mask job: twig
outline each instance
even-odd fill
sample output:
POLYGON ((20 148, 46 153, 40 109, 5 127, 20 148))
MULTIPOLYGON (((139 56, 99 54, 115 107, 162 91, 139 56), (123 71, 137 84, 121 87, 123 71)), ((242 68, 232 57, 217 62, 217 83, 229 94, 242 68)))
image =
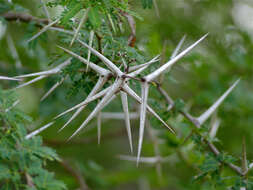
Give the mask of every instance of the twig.
POLYGON ((95 35, 97 39, 98 43, 98 52, 102 54, 103 54, 102 47, 102 37, 96 32, 94 32, 95 35))
POLYGON ((71 167, 66 160, 62 159, 62 161, 60 163, 67 172, 68 170, 68 174, 69 172, 76 180, 79 184, 80 185, 80 189, 83 190, 89 190, 89 188, 86 183, 83 177, 79 171, 78 170, 71 167))

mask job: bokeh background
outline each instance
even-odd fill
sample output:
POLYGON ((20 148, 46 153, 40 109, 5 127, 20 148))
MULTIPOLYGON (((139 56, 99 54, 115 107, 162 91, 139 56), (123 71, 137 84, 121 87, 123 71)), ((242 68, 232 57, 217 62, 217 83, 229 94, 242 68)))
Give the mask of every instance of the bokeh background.
MULTIPOLYGON (((251 148, 253 144, 253 89, 252 85, 253 81, 253 46, 252 42, 253 32, 253 1, 249 0, 156 0, 157 6, 150 9, 143 9, 139 0, 130 2, 132 9, 140 15, 143 19, 136 19, 137 37, 137 47, 149 58, 164 51, 165 60, 168 60, 175 47, 182 37, 186 34, 186 40, 182 48, 184 48, 208 32, 209 37, 191 53, 172 68, 169 75, 164 78, 163 87, 174 99, 183 99, 186 107, 192 115, 197 116, 210 106, 236 79, 241 78, 240 83, 217 111, 216 115, 221 122, 217 135, 218 141, 216 146, 237 158, 241 156, 242 140, 245 136, 249 161, 253 157, 253 152, 251 148)), ((142 190, 157 189, 208 189, 204 182, 192 182, 193 177, 199 173, 187 162, 181 161, 174 145, 179 140, 168 135, 167 140, 159 140, 160 151, 162 156, 170 156, 169 162, 162 163, 162 176, 157 174, 155 165, 142 163, 137 169, 135 162, 120 160, 117 156, 122 154, 126 155, 130 154, 123 120, 102 120, 102 136, 101 145, 97 144, 96 120, 93 120, 82 134, 69 142, 65 142, 69 136, 82 122, 94 105, 90 105, 86 111, 66 129, 60 133, 56 132, 68 119, 70 115, 58 120, 54 126, 42 133, 45 144, 56 149, 57 153, 70 165, 81 173, 91 189, 138 189, 142 190)), ((0 27, 0 71, 1 75, 13 76, 22 72, 34 72, 46 69, 51 62, 51 58, 56 52, 57 34, 50 31, 39 40, 32 50, 25 42, 34 30, 34 26, 18 22, 5 23, 3 20, 0 27), (23 68, 19 69, 21 63, 23 68)), ((52 77, 16 91, 21 99, 19 107, 31 116, 34 121, 28 130, 32 130, 47 123, 57 114, 79 102, 87 95, 87 90, 80 89, 78 93, 71 93, 71 84, 67 82, 62 85, 45 101, 40 102, 41 97, 59 78, 52 77)), ((67 185, 69 189, 76 189, 78 185, 75 178, 61 165, 56 162, 51 162, 47 166, 50 170, 55 172, 57 178, 63 180, 67 185)), ((39 1, 31 0, 17 0, 26 10, 20 10, 38 17, 45 17, 39 1)), ((142 155, 150 157, 154 156, 154 146, 146 132, 142 155)), ((180 117, 170 117, 169 122, 186 133, 190 124, 180 117)), ((134 145, 134 156, 137 151, 138 125, 139 120, 132 121, 134 145)), ((105 111, 120 112, 121 107, 119 99, 107 107, 105 111)), ((153 105, 166 103, 158 93, 153 92, 154 101, 150 100, 153 105), (161 99, 160 103, 154 102, 157 97, 161 99)), ((50 9, 50 15, 55 16, 61 13, 62 7, 50 9)), ((17 83, 1 82, 3 88, 14 87, 17 83)), ((187 154, 189 160, 194 166, 194 156, 187 154)), ((128 28, 123 35, 128 36, 128 28)), ((133 107, 135 102, 130 102, 133 107)), ((93 83, 87 81, 88 85, 93 83)), ((16 11, 20 11, 18 6, 16 11)), ((206 124, 207 128, 210 121, 206 124)), ((192 155, 196 154, 193 150, 192 155)))

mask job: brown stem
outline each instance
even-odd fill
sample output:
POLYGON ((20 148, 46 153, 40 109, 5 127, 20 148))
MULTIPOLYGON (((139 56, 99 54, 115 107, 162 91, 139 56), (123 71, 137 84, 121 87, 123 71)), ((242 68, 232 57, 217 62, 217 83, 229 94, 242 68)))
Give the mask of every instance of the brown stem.
POLYGON ((169 105, 168 109, 173 107, 174 106, 174 102, 173 101, 168 95, 164 89, 162 89, 160 84, 158 82, 157 84, 157 89, 160 93, 161 94, 162 94, 169 105))
POLYGON ((98 43, 98 50, 102 55, 102 37, 96 32, 95 31, 95 35, 97 39, 98 43))
POLYGON ((83 190, 89 190, 89 189, 83 177, 80 172, 76 169, 72 168, 66 160, 62 159, 62 161, 60 162, 64 169, 72 175, 76 180, 79 184, 80 185, 80 189, 83 190))

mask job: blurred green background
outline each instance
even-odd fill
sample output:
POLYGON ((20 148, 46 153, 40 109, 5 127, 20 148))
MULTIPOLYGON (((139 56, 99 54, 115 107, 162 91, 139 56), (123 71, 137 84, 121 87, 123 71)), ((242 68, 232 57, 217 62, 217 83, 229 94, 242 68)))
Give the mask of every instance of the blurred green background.
MULTIPOLYGON (((253 144, 253 128, 252 124, 253 118, 253 74, 253 48, 252 44, 253 30, 253 1, 247 0, 161 0, 156 0, 157 9, 143 9, 140 1, 130 1, 131 8, 144 19, 136 19, 137 37, 137 46, 149 59, 165 50, 165 60, 168 60, 175 47, 182 37, 186 34, 186 40, 183 49, 208 32, 208 38, 203 42, 191 53, 173 67, 169 75, 165 77, 163 88, 175 99, 182 99, 192 115, 197 116, 210 106, 236 79, 241 78, 241 82, 217 111, 217 117, 222 121, 217 135, 218 141, 216 146, 235 157, 239 158, 241 154, 242 138, 245 137, 248 150, 248 159, 253 158, 253 152, 251 148, 253 144)), ((65 142, 69 136, 82 122, 94 105, 90 105, 85 113, 80 116, 67 128, 60 133, 56 131, 69 119, 70 115, 61 119, 51 128, 42 133, 45 144, 56 149, 57 153, 76 169, 80 171, 87 183, 91 189, 138 189, 142 190, 157 189, 212 189, 204 182, 192 182, 192 178, 199 173, 195 169, 179 159, 172 144, 176 140, 171 137, 166 141, 161 140, 159 146, 162 156, 171 155, 169 162, 162 163, 162 177, 158 175, 154 165, 148 164, 142 164, 137 168, 135 162, 121 160, 116 156, 121 154, 130 155, 124 121, 102 120, 102 137, 101 144, 97 146, 96 127, 96 120, 92 121, 84 132, 78 137, 69 142, 65 142)), ((56 33, 50 31, 36 44, 35 49, 31 49, 24 43, 29 36, 29 31, 33 31, 32 25, 25 24, 20 22, 1 23, 0 45, 0 75, 13 76, 22 72, 35 72, 47 69, 51 58, 56 52, 56 33), (17 68, 19 63, 12 54, 9 40, 11 36, 23 66, 21 70, 17 68)), ((17 91, 21 100, 19 107, 33 117, 34 121, 30 128, 32 130, 49 122, 54 116, 81 101, 87 94, 82 90, 74 96, 68 96, 71 85, 68 81, 62 85, 45 101, 40 102, 40 98, 59 78, 52 77, 17 91)), ((48 168, 56 173, 56 177, 64 181, 71 190, 79 187, 74 177, 57 162, 48 164, 48 168)), ((38 17, 45 17, 38 0, 21 0, 17 2, 27 9, 23 11, 38 17)), ((144 140, 142 156, 154 156, 154 147, 146 132, 144 140)), ((178 129, 186 130, 190 124, 179 117, 172 117, 168 120, 178 129)), ((139 120, 131 121, 133 130, 134 150, 136 156, 137 148, 138 128, 139 120)), ((107 111, 122 111, 118 99, 112 105, 108 106, 107 111)), ((14 87, 17 83, 0 82, 4 88, 14 87)), ((52 15, 60 14, 61 8, 49 10, 52 15)), ((194 164, 194 151, 187 155, 189 160, 194 164)), ((166 103, 159 95, 154 93, 154 101, 158 96, 161 100, 160 104, 166 103)), ((128 31, 124 35, 128 36, 128 31)), ((133 106, 135 102, 130 102, 133 106)))

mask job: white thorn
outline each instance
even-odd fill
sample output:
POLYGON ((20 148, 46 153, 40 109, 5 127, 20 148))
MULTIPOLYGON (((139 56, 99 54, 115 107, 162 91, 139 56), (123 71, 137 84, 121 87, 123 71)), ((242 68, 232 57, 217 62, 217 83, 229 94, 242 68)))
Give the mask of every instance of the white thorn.
POLYGON ((62 69, 71 63, 71 58, 69 58, 59 65, 49 70, 45 71, 38 72, 34 73, 31 73, 23 75, 16 76, 15 78, 24 78, 37 76, 46 75, 51 75, 59 73, 61 70, 62 69))
POLYGON ((112 27, 114 33, 116 33, 116 29, 113 22, 110 14, 108 13, 107 15, 110 23, 112 27))
MULTIPOLYGON (((168 129, 174 134, 175 134, 175 130, 171 127, 164 121, 160 117, 151 107, 147 105, 147 110, 154 116, 168 129)), ((141 99, 129 86, 125 84, 123 87, 124 91, 126 92, 132 97, 139 103, 141 104, 142 100, 141 99)))
POLYGON ((144 133, 145 122, 146 116, 146 111, 148 95, 149 88, 149 84, 145 82, 141 84, 141 88, 142 94, 141 102, 140 119, 139 137, 138 147, 137 160, 137 167, 138 165, 140 156, 142 148, 143 139, 144 133))
MULTIPOLYGON (((125 113, 111 112, 102 112, 101 114, 101 118, 104 119, 112 119, 121 120, 125 120, 125 113)), ((129 113, 129 118, 132 119, 138 119, 139 117, 139 113, 135 112, 133 113, 129 113)))
POLYGON ((156 70, 145 77, 146 81, 149 82, 153 80, 157 77, 164 72, 175 63, 189 52, 197 45, 203 40, 207 37, 208 34, 206 34, 193 44, 179 54, 171 60, 170 60, 166 63, 160 67, 156 70))
POLYGON ((27 39, 27 43, 28 43, 40 36, 40 35, 46 31, 52 26, 57 23, 60 19, 59 17, 58 19, 57 19, 54 21, 45 26, 36 34, 28 40, 27 39))
POLYGON ((76 39, 81 28, 86 21, 88 17, 88 13, 90 9, 90 7, 88 8, 87 9, 84 13, 78 26, 78 27, 75 31, 74 36, 70 44, 70 48, 72 46, 75 40, 76 39))
POLYGON ((81 44, 87 48, 102 61, 104 62, 107 67, 108 67, 119 76, 121 76, 123 74, 117 66, 107 58, 96 50, 91 47, 85 43, 78 39, 77 39, 81 44))
POLYGON ((127 131, 129 142, 131 154, 133 152, 132 139, 131 128, 130 123, 130 119, 128 107, 128 100, 127 95, 126 93, 121 91, 121 93, 120 91, 122 105, 125 116, 125 123, 127 131))
POLYGON ((117 156, 120 158, 118 159, 129 161, 134 161, 136 162, 137 160, 142 163, 153 164, 157 163, 159 161, 159 157, 140 157, 138 160, 138 158, 134 156, 122 155, 117 156))
POLYGON ((74 32, 69 30, 64 29, 56 27, 49 27, 49 29, 55 31, 68 34, 73 35, 74 35, 74 32))
POLYGON ((124 58, 122 56, 121 58, 122 62, 125 70, 126 70, 128 66, 124 58))
MULTIPOLYGON (((100 77, 96 84, 92 90, 89 94, 84 102, 86 101, 87 103, 89 99, 93 97, 94 99, 94 95, 98 92, 97 91, 101 89, 104 84, 104 83, 108 80, 103 77, 100 77)), ((80 107, 79 108, 71 117, 64 125, 63 127, 58 130, 58 132, 62 131, 69 123, 73 121, 86 106, 88 104, 86 104, 80 107)))
POLYGON ((74 110, 87 104, 105 95, 111 87, 112 86, 110 86, 91 97, 87 99, 86 99, 82 102, 65 111, 60 114, 59 114, 53 118, 56 119, 74 110))
POLYGON ((21 81, 23 79, 18 79, 10 77, 2 76, 0 76, 0 80, 6 80, 17 81, 21 81))
POLYGON ((36 77, 36 78, 31 80, 16 87, 14 88, 16 89, 24 87, 31 84, 40 80, 42 80, 42 79, 47 77, 47 75, 41 75, 43 76, 36 77))
POLYGON ((61 132, 67 125, 68 127, 68 124, 72 122, 81 112, 86 106, 86 105, 83 106, 78 108, 78 109, 71 117, 58 131, 59 132, 61 132))
POLYGON ((97 133, 98 141, 98 145, 100 145, 101 139, 101 112, 98 112, 97 121, 97 133))
POLYGON ((106 49, 108 45, 107 41, 102 50, 102 54, 104 54, 104 52, 106 49))
POLYGON ((215 114, 213 119, 211 119, 211 128, 209 134, 210 138, 213 139, 215 138, 220 125, 220 119, 217 118, 216 114, 215 114))
POLYGON ((91 62, 88 62, 88 60, 69 50, 60 46, 58 46, 58 47, 66 52, 76 58, 82 62, 87 65, 89 64, 90 67, 96 72, 101 75, 104 75, 105 76, 109 74, 111 72, 91 62))
POLYGON ((62 79, 54 84, 44 95, 41 99, 40 101, 42 101, 48 97, 55 89, 63 83, 64 79, 63 77, 62 79))
POLYGON ((110 89, 100 102, 98 104, 95 108, 91 113, 81 125, 69 138, 68 140, 72 139, 82 128, 86 126, 91 119, 103 108, 106 103, 108 103, 108 101, 114 94, 119 88, 122 83, 122 79, 118 79, 120 80, 115 81, 111 88, 110 89))
POLYGON ((10 51, 11 54, 16 63, 16 68, 21 68, 22 66, 22 64, 20 60, 19 55, 16 48, 13 40, 10 34, 7 34, 7 43, 9 47, 10 51))
POLYGON ((26 136, 25 138, 28 139, 38 134, 49 127, 55 123, 53 122, 51 122, 38 129, 27 135, 26 136))
POLYGON ((160 58, 159 60, 160 54, 154 57, 154 58, 147 62, 142 64, 129 67, 129 72, 131 72, 141 68, 147 65, 149 65, 160 60, 160 58))
POLYGON ((158 6, 156 0, 153 0, 153 3, 157 17, 160 18, 160 14, 158 6))
MULTIPOLYGON (((91 29, 89 40, 89 46, 92 47, 92 44, 94 35, 94 31, 92 30, 91 29)), ((88 69, 90 64, 90 60, 91 52, 89 48, 88 52, 88 56, 87 59, 88 63, 86 69, 86 73, 88 69)))
POLYGON ((9 108, 5 109, 5 112, 8 112, 9 111, 14 107, 20 102, 20 100, 16 100, 9 108))
POLYGON ((153 58, 153 59, 148 62, 141 65, 137 65, 141 67, 134 67, 137 68, 136 70, 129 74, 127 74, 131 77, 134 77, 141 73, 143 71, 149 66, 153 63, 157 62, 158 60, 157 59, 160 55, 157 56, 153 58))
POLYGON ((197 120, 200 126, 211 116, 220 105, 230 93, 235 87, 239 82, 241 80, 239 79, 222 95, 208 110, 207 110, 200 116, 197 118, 197 120))
POLYGON ((186 36, 185 34, 182 38, 173 52, 170 58, 171 59, 175 58, 176 56, 176 54, 177 56, 181 48, 183 43, 184 43, 186 36))

